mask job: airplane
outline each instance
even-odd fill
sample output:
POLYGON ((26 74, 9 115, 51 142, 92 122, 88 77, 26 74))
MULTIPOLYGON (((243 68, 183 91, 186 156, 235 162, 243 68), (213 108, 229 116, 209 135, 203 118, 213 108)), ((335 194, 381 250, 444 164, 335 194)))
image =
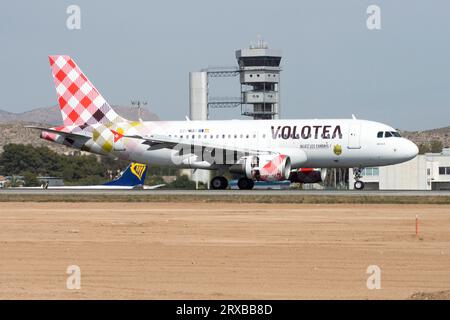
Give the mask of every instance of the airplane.
POLYGON ((121 190, 144 189, 152 190, 164 186, 164 184, 160 184, 151 186, 144 185, 145 180, 148 169, 148 166, 145 164, 135 163, 131 163, 120 175, 120 176, 111 181, 105 183, 101 185, 71 186, 48 186, 48 184, 44 184, 39 187, 19 187, 13 189, 29 189, 72 190, 121 190))
POLYGON ((49 59, 63 121, 63 126, 51 128, 28 126, 41 131, 41 138, 81 150, 142 163, 170 166, 178 168, 217 170, 217 174, 211 181, 211 189, 226 189, 229 181, 223 176, 227 171, 240 176, 238 183, 239 189, 252 189, 256 181, 281 181, 286 180, 303 183, 309 181, 319 182, 323 179, 326 168, 354 168, 356 190, 364 189, 361 173, 364 167, 393 165, 413 159, 418 153, 418 148, 414 143, 400 136, 397 130, 383 123, 358 119, 354 116, 350 119, 235 120, 181 121, 130 121, 118 115, 89 80, 69 55, 51 55, 49 59))

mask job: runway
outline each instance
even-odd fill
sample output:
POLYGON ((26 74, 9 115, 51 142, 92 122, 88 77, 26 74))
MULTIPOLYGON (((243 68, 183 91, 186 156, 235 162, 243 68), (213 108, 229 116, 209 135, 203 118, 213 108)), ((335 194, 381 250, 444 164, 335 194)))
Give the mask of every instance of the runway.
POLYGON ((409 190, 401 191, 397 190, 393 191, 369 191, 339 190, 293 190, 289 189, 285 190, 173 190, 169 189, 147 190, 77 190, 61 189, 57 190, 25 189, 0 189, 0 195, 78 195, 118 195, 122 196, 131 195, 153 195, 168 196, 172 195, 177 196, 349 196, 347 197, 362 196, 366 197, 374 196, 383 197, 387 196, 398 197, 419 197, 442 196, 450 197, 450 190, 432 191, 419 191, 409 190))

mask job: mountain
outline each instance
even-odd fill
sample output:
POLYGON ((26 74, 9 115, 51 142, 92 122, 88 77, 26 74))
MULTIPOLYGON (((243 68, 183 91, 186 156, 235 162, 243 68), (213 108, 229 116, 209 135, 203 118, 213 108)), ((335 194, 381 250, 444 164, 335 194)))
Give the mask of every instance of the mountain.
POLYGON ((3 123, 14 122, 14 120, 15 114, 7 111, 1 110, 0 111, 0 123, 3 123))
MULTIPOLYGON (((24 122, 11 122, 9 123, 0 123, 0 154, 3 150, 3 146, 9 143, 22 144, 30 144, 34 146, 47 146, 52 150, 59 153, 69 153, 76 149, 71 149, 67 147, 41 139, 39 131, 26 128, 24 128, 24 122)), ((45 126, 47 124, 42 124, 45 126)))
POLYGON ((437 140, 441 141, 444 147, 450 148, 450 126, 445 127, 428 130, 422 131, 402 131, 401 133, 404 137, 409 139, 418 145, 423 144, 429 144, 432 140, 437 140))
MULTIPOLYGON (((0 110, 0 124, 17 123, 17 122, 26 123, 38 123, 44 125, 51 125, 53 126, 62 124, 61 114, 58 106, 53 106, 49 107, 43 107, 20 113, 16 113, 0 110)), ((138 113, 136 107, 118 105, 112 106, 117 113, 123 117, 130 120, 138 120, 138 113)), ((142 107, 142 119, 148 121, 155 121, 159 120, 157 115, 142 107)))
MULTIPOLYGON (((30 129, 24 128, 24 124, 33 124, 50 127, 62 124, 61 114, 57 106, 53 106, 34 109, 30 111, 20 113, 16 113, 0 110, 0 152, 3 152, 3 146, 8 143, 25 144, 31 144, 35 146, 46 146, 59 153, 68 153, 73 151, 73 149, 44 140, 39 138, 39 131, 30 129)), ((138 120, 138 113, 136 107, 126 106, 113 106, 114 110, 123 117, 129 120, 138 120)), ((143 120, 152 121, 158 121, 159 119, 157 115, 142 107, 142 116, 143 120)))

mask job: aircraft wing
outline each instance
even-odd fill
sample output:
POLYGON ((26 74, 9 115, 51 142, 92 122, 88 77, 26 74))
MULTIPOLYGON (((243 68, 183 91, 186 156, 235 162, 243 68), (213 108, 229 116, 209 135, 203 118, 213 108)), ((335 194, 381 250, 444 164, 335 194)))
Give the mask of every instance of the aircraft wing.
POLYGON ((155 150, 163 148, 173 149, 176 146, 192 146, 202 148, 208 148, 234 152, 234 151, 245 154, 251 154, 255 155, 266 154, 277 154, 279 153, 272 150, 248 149, 244 148, 228 146, 224 146, 219 144, 209 142, 205 142, 199 143, 197 142, 193 143, 181 138, 175 137, 171 137, 163 135, 152 135, 148 136, 134 135, 124 135, 124 137, 136 139, 145 140, 145 142, 149 146, 151 150, 155 150))

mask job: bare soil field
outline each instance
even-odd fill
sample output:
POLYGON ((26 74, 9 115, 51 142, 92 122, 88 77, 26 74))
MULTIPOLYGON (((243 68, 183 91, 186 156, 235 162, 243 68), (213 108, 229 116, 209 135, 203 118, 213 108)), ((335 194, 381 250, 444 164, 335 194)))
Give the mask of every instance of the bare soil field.
POLYGON ((2 202, 0 208, 0 299, 7 299, 305 299, 448 299, 450 286, 450 205, 370 204, 281 204, 231 203, 144 203, 128 202, 124 203, 2 202), (81 290, 66 289, 66 270, 69 265, 78 265, 81 270, 81 290), (381 289, 368 290, 367 284, 369 265, 377 265, 381 271, 381 289), (420 218, 420 237, 415 236, 415 214, 420 218))

